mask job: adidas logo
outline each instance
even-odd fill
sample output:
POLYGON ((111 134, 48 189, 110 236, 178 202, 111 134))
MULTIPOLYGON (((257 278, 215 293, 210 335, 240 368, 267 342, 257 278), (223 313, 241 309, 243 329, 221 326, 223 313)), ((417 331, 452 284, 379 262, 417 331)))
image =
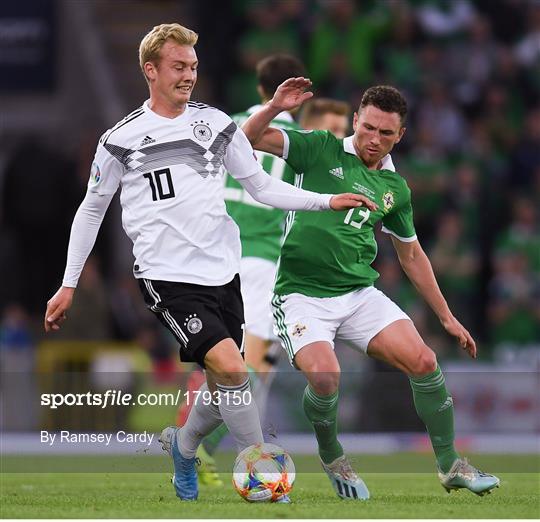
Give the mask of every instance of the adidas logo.
POLYGON ((341 167, 337 167, 329 170, 329 174, 330 174, 338 178, 343 180, 344 179, 343 168, 341 167))
POLYGON ((322 421, 313 421, 313 425, 316 426, 323 428, 327 428, 331 427, 334 423, 334 421, 324 420, 320 420, 322 421))
POLYGON ((438 412, 441 412, 450 407, 453 406, 453 400, 451 396, 448 396, 444 403, 443 404, 438 410, 438 412))
POLYGON ((142 141, 140 145, 141 146, 145 146, 155 142, 157 141, 149 136, 146 136, 142 141))

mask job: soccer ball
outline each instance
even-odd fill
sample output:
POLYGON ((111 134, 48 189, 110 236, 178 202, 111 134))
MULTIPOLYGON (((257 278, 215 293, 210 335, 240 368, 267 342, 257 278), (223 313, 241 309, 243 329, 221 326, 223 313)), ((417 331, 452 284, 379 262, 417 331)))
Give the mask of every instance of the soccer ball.
POLYGON ((295 476, 295 467, 291 458, 283 449, 276 445, 267 443, 263 443, 250 446, 239 453, 234 464, 233 473, 233 485, 241 497, 250 502, 258 502, 275 501, 291 491, 295 476))

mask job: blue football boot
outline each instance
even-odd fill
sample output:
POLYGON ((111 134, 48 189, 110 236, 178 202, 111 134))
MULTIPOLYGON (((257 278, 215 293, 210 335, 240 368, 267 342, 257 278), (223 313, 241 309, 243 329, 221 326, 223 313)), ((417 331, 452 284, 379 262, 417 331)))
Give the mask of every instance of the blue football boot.
POLYGON ((198 481, 197 472, 195 467, 196 461, 195 457, 189 459, 182 456, 179 450, 177 440, 177 434, 180 428, 174 427, 167 427, 162 432, 158 440, 162 445, 163 450, 166 451, 173 460, 174 468, 173 483, 177 496, 182 500, 196 500, 198 496, 198 481))

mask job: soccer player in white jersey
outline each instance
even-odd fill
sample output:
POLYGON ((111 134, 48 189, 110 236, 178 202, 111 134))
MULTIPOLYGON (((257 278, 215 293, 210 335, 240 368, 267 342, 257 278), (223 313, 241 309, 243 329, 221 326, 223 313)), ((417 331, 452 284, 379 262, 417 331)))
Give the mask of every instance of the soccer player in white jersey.
POLYGON ((405 273, 436 314, 446 331, 457 338, 461 346, 472 358, 476 357, 476 345, 469 333, 452 314, 437 284, 431 265, 416 236, 412 217, 411 194, 405 180, 395 172, 389 153, 405 132, 406 102, 397 89, 387 86, 372 87, 365 92, 353 122, 354 135, 341 140, 328 132, 314 131, 310 133, 269 128, 269 123, 277 113, 297 107, 301 92, 310 86, 309 79, 295 78, 282 83, 269 103, 245 122, 243 127, 254 148, 284 157, 296 172, 299 186, 325 192, 355 190, 368 195, 378 206, 377 210, 361 209, 340 213, 312 215, 298 212, 289 219, 281 252, 273 302, 277 330, 292 364, 304 373, 308 382, 303 398, 303 407, 317 437, 321 462, 339 497, 368 500, 369 491, 350 465, 337 438, 337 417, 340 365, 333 350, 334 339, 338 339, 405 372, 409 377, 417 412, 426 426, 435 454, 441 483, 446 490, 465 488, 479 495, 487 493, 499 484, 499 478, 479 471, 458 455, 454 445, 453 403, 434 352, 425 344, 410 319, 399 307, 373 286, 379 274, 370 266, 378 252, 373 232, 375 224, 382 220, 383 231, 389 234, 405 273))
POLYGON ((354 194, 326 195, 303 191, 268 176, 261 168, 245 135, 225 113, 204 104, 189 101, 197 78, 196 33, 178 24, 163 24, 153 28, 142 40, 139 51, 140 65, 149 87, 150 99, 101 136, 92 167, 87 193, 74 218, 68 249, 67 263, 62 286, 48 302, 44 321, 45 331, 57 330, 66 318, 81 271, 94 243, 103 217, 114 194, 121 185, 122 225, 133 242, 134 272, 148 307, 179 341, 181 361, 195 361, 206 369, 206 382, 200 391, 211 391, 214 399, 209 405, 200 400, 192 409, 185 425, 180 429, 171 427, 163 430, 160 441, 173 460, 175 473, 173 483, 177 496, 184 500, 195 500, 198 494, 195 454, 201 439, 224 421, 240 449, 264 441, 254 401, 237 401, 232 398, 249 394, 249 382, 242 354, 244 318, 239 279, 240 241, 237 227, 225 211, 222 174, 225 169, 237 178, 255 199, 270 205, 299 210, 337 210, 373 204, 366 198, 354 194))

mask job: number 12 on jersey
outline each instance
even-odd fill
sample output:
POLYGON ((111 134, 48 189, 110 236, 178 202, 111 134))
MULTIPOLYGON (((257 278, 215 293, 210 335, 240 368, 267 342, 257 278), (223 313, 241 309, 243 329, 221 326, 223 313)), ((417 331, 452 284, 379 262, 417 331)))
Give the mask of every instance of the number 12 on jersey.
POLYGON ((344 224, 349 224, 354 227, 360 229, 365 222, 369 219, 370 213, 370 209, 356 208, 351 208, 347 213, 344 220, 344 224), (363 218, 359 221, 352 220, 353 214, 357 209, 359 214, 363 218))
POLYGON ((150 186, 153 201, 168 199, 175 196, 174 187, 172 183, 172 179, 170 169, 167 168, 159 170, 143 174, 144 178, 148 179, 150 186), (166 191, 164 189, 162 178, 165 175, 166 191))

